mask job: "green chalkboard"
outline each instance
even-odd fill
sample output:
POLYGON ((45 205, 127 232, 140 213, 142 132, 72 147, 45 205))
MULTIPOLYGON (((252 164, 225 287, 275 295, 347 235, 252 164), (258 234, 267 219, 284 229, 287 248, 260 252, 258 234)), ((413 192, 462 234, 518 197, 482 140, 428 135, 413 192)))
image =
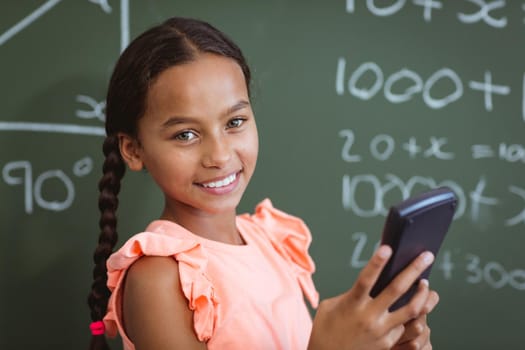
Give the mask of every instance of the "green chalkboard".
MULTIPOLYGON (((314 241, 310 249, 318 268, 314 278, 322 297, 332 296, 348 289, 378 240, 387 208, 409 195, 443 184, 454 188, 460 201, 455 219, 433 269, 430 282, 442 299, 430 318, 434 349, 523 349, 525 298, 525 52, 523 48, 525 9, 521 1, 291 0, 237 1, 152 0, 146 1, 6 1, 0 3, 0 229, 0 349, 82 349, 89 339, 89 312, 85 300, 91 284, 92 253, 98 235, 97 184, 101 171, 105 88, 118 53, 130 40, 145 29, 175 14, 206 19, 229 34, 243 49, 254 72, 253 98, 261 139, 261 152, 256 173, 239 210, 249 211, 266 196, 271 198, 275 206, 303 218, 312 230, 314 241)), ((146 173, 127 174, 123 185, 119 215, 121 242, 158 216, 163 200, 146 173)))

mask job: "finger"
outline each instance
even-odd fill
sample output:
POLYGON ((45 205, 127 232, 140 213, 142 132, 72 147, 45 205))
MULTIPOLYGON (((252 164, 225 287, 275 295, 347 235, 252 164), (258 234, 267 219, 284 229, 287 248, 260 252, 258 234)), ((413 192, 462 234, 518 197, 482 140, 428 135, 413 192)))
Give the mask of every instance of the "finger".
POLYGON ((391 325, 395 325, 399 323, 406 323, 418 317, 421 313, 423 306, 424 306, 429 294, 428 281, 425 279, 423 279, 419 282, 418 289, 409 302, 404 306, 391 313, 390 318, 391 325))
POLYGON ((368 297, 371 290, 382 270, 385 265, 392 254, 392 251, 390 247, 386 245, 381 245, 373 255, 369 261, 361 271, 356 281, 350 291, 354 297, 360 299, 364 297, 368 297))
POLYGON ((399 341, 405 331, 405 326, 403 325, 399 325, 397 326, 392 328, 388 334, 387 336, 390 340, 390 343, 388 347, 389 349, 394 347, 399 341))
POLYGON ((417 349, 424 350, 428 350, 432 349, 430 342, 430 329, 425 321, 423 325, 421 330, 417 336, 413 338, 405 340, 403 339, 408 330, 408 327, 405 327, 405 333, 398 342, 391 350, 412 350, 417 349))
POLYGON ((398 342, 398 344, 402 344, 415 339, 421 335, 425 331, 426 323, 426 314, 419 317, 410 321, 405 324, 405 330, 398 342))
POLYGON ((423 307, 422 312, 425 315, 430 313, 437 305, 439 301, 439 296, 437 292, 432 290, 429 293, 429 295, 425 304, 423 307))
POLYGON ((404 294, 428 267, 433 262, 434 258, 433 254, 430 252, 425 252, 420 255, 397 275, 387 287, 379 294, 377 298, 382 308, 388 308, 404 294))

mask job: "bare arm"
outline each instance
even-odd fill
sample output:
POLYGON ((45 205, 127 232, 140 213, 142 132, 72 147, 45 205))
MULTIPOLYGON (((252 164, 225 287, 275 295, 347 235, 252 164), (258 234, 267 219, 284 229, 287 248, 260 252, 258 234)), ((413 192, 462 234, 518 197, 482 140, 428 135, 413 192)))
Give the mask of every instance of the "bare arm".
POLYGON ((142 257, 132 265, 127 273, 123 294, 123 316, 126 333, 135 345, 136 350, 154 349, 159 350, 174 350, 179 349, 202 350, 207 348, 205 344, 199 341, 194 331, 193 324, 193 313, 188 306, 188 301, 183 294, 180 283, 178 264, 172 257, 142 257))

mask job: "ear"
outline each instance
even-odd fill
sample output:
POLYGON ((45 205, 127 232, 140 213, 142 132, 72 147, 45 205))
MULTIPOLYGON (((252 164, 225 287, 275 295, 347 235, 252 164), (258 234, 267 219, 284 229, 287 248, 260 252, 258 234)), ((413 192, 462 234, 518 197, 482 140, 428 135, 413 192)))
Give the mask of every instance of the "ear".
POLYGON ((124 160, 128 166, 130 170, 137 171, 143 170, 144 165, 140 153, 140 149, 141 147, 139 141, 135 138, 127 134, 123 133, 118 133, 119 146, 121 155, 124 160))

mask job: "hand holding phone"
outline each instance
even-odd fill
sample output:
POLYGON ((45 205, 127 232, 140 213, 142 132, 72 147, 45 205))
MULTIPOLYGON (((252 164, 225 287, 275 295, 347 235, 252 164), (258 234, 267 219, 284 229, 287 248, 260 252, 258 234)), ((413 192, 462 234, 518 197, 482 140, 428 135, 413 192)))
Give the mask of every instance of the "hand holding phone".
MULTIPOLYGON (((436 256, 452 221, 457 203, 457 199, 453 191, 447 187, 441 187, 423 193, 405 200, 390 208, 383 230, 381 244, 389 245, 393 249, 393 254, 381 273, 370 293, 372 297, 377 296, 394 278, 400 272, 406 267, 418 256, 425 251, 430 251, 436 256)), ((408 291, 388 309, 393 311, 408 303, 417 290, 419 279, 429 277, 432 266, 431 264, 421 275, 408 291)))

